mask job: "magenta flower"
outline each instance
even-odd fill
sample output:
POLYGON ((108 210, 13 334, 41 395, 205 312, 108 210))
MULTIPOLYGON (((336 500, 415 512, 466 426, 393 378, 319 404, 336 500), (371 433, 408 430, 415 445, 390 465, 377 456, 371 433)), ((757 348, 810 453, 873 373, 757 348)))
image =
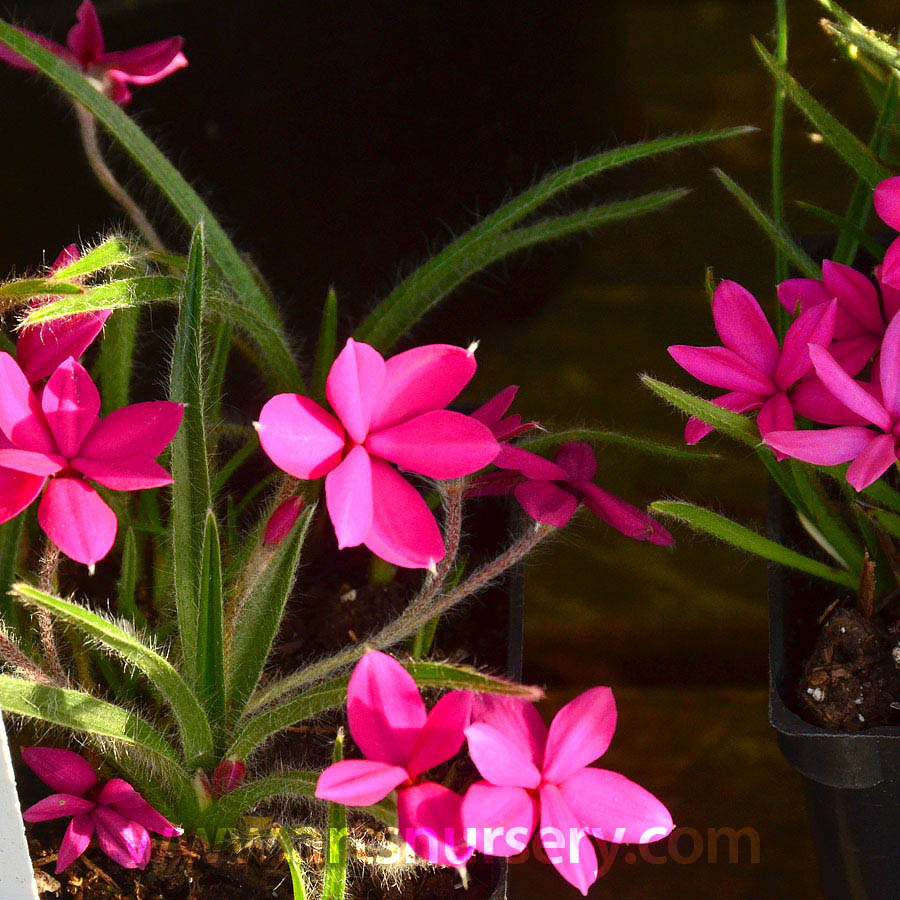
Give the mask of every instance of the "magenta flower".
MULTIPOLYGON (((808 311, 837 300, 837 312, 832 343, 829 350, 851 376, 857 375, 873 357, 880 346, 886 328, 900 307, 900 294, 882 283, 883 309, 876 288, 866 276, 848 266, 826 260, 822 264, 823 280, 796 278, 787 280, 778 285, 777 291, 780 302, 790 314, 808 311)), ((876 272, 881 283, 882 271, 880 267, 876 272)), ((810 341, 825 346, 827 341, 810 341)))
POLYGON ((670 813, 656 797, 619 773, 589 766, 607 751, 616 727, 617 713, 611 689, 597 686, 576 697, 558 712, 548 729, 532 704, 511 698, 484 695, 473 705, 472 722, 465 732, 471 757, 483 779, 470 787, 463 800, 462 815, 468 839, 482 854, 511 857, 523 851, 540 823, 540 838, 550 861, 568 882, 585 894, 598 877, 597 854, 588 836, 618 843, 645 843, 665 837, 674 828, 670 813))
POLYGON ((849 425, 827 429, 769 432, 764 442, 786 455, 818 465, 835 465, 852 461, 845 478, 857 491, 861 491, 879 478, 898 458, 900 434, 900 317, 895 317, 887 328, 880 350, 880 392, 852 379, 833 356, 824 347, 810 346, 809 351, 819 378, 835 398, 874 429, 861 425, 849 425))
MULTIPOLYGON (((712 310, 715 327, 724 346, 700 347, 673 345, 667 350, 678 364, 697 379, 712 386, 727 389, 727 393, 713 400, 716 405, 737 413, 759 410, 757 422, 761 434, 793 427, 795 410, 806 416, 808 411, 800 408, 791 390, 812 368, 807 347, 811 343, 829 345, 833 336, 837 311, 836 302, 816 305, 800 315, 788 330, 781 347, 757 300, 742 286, 727 280, 720 283, 714 293, 712 310)), ((685 442, 693 445, 715 429, 695 418, 690 418, 685 429, 685 442)))
POLYGON ((359 661, 349 681, 347 706, 350 733, 366 759, 343 760, 327 768, 319 778, 315 796, 345 805, 365 807, 379 802, 396 789, 400 835, 419 856, 434 864, 462 866, 474 852, 465 840, 460 813, 461 797, 446 787, 423 778, 424 772, 454 757, 461 749, 469 720, 472 694, 459 690, 444 695, 428 713, 413 677, 394 659, 378 651, 370 651, 359 661))
POLYGON ((52 542, 69 557, 90 567, 107 555, 113 544, 117 529, 117 518, 89 481, 115 491, 141 490, 171 484, 171 475, 155 461, 177 431, 183 414, 182 405, 166 401, 141 403, 117 410, 101 421, 99 392, 85 369, 70 357, 54 372, 39 395, 33 391, 21 369, 8 353, 0 353, 0 523, 16 517, 43 492, 37 520, 52 542))
POLYGON ((263 539, 263 545, 274 546, 280 543, 290 532, 302 512, 304 502, 302 497, 294 496, 282 502, 273 512, 267 523, 263 539))
POLYGON ((168 838, 179 836, 184 833, 153 808, 129 783, 114 777, 101 787, 93 769, 83 757, 69 750, 31 747, 22 750, 23 760, 54 793, 35 804, 23 812, 23 820, 31 823, 66 817, 72 817, 59 849, 56 866, 57 874, 63 871, 85 852, 95 831, 101 849, 110 859, 127 869, 144 869, 149 861, 152 849, 149 830, 168 838))
MULTIPOLYGON (((44 324, 23 328, 19 334, 16 346, 18 364, 30 382, 34 384, 48 377, 69 357, 78 360, 100 333, 112 311, 106 310, 97 312, 78 314, 44 324)), ((76 245, 70 243, 59 255, 50 269, 51 274, 81 258, 76 245)), ((32 307, 46 304, 54 297, 32 303, 32 307)))
POLYGON ((428 568, 444 556, 444 546, 436 520, 421 496, 390 464, 435 479, 459 478, 485 467, 496 457, 500 447, 488 428, 471 417, 444 409, 471 379, 477 367, 472 352, 448 345, 424 345, 385 360, 373 347, 350 339, 335 361, 327 379, 326 394, 336 418, 310 399, 296 394, 279 394, 266 403, 256 424, 263 450, 278 467, 301 480, 325 477, 326 505, 341 548, 365 544, 373 553, 391 563, 408 568, 428 568))
MULTIPOLYGON (((84 0, 76 12, 77 23, 69 30, 65 47, 41 35, 22 29, 23 33, 73 66, 80 69, 87 77, 97 82, 102 90, 117 104, 126 105, 133 99, 128 84, 142 85, 156 83, 179 69, 187 66, 188 62, 182 51, 183 41, 182 37, 173 37, 123 51, 106 51, 104 37, 95 7, 90 0, 84 0)), ((6 46, 0 46, 0 60, 21 69, 36 70, 32 64, 6 46)))

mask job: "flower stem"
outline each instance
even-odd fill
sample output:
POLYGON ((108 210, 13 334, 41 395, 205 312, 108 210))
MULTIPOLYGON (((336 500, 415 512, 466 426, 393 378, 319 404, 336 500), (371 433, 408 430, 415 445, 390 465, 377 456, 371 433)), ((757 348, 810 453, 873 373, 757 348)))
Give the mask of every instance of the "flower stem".
POLYGON ((86 158, 99 183, 106 191, 127 213, 150 248, 156 251, 165 252, 165 246, 155 229, 139 205, 119 182, 105 160, 100 146, 97 122, 93 115, 81 105, 76 103, 75 108, 82 143, 86 158))
MULTIPOLYGON (((44 658, 55 681, 59 683, 65 683, 66 679, 61 663, 52 618, 48 610, 39 607, 37 614, 41 645, 44 658)), ((40 562, 40 589, 47 594, 52 594, 56 590, 59 559, 60 554, 58 548, 47 538, 40 562)))
POLYGON ((54 684, 53 679, 48 675, 22 651, 20 647, 7 635, 0 631, 0 657, 31 680, 43 684, 54 684))

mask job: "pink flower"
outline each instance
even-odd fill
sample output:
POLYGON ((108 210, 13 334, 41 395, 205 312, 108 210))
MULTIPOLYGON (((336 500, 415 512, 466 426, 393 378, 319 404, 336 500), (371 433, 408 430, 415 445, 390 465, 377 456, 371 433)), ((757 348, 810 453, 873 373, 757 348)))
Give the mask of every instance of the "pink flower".
POLYGON ((266 526, 263 541, 265 545, 274 546, 280 543, 290 532, 302 511, 304 504, 303 498, 296 496, 289 498, 279 505, 272 514, 266 526))
POLYGON ((55 545, 69 557, 90 567, 107 555, 114 542, 117 529, 116 516, 88 481, 115 491, 141 490, 171 484, 171 475, 154 461, 177 432, 183 413, 182 405, 166 401, 142 403, 119 409, 100 421, 100 398, 96 387, 85 369, 70 357, 55 371, 39 394, 33 391, 21 369, 8 353, 0 353, 0 523, 16 517, 44 491, 38 511, 38 522, 55 545))
POLYGON ((789 430, 769 432, 764 442, 786 455, 818 465, 835 465, 852 461, 845 478, 857 491, 861 491, 879 478, 898 458, 898 440, 900 436, 900 317, 895 317, 887 328, 880 350, 880 391, 853 380, 834 357, 824 347, 810 346, 809 351, 818 376, 834 397, 866 423, 871 423, 874 429, 859 424, 828 429, 795 431, 789 430))
MULTIPOLYGON (((837 300, 837 308, 833 339, 829 350, 851 376, 858 374, 872 358, 880 346, 886 328, 900 307, 900 294, 882 284, 883 309, 876 288, 865 275, 845 265, 826 260, 822 264, 823 280, 797 278, 786 280, 777 286, 778 299, 789 313, 805 312, 837 300)), ((827 341, 810 341, 825 346, 827 341)), ((881 282, 881 268, 875 271, 881 282)))
POLYGON ((144 869, 149 861, 152 849, 148 829, 165 837, 179 837, 183 832, 154 809, 129 783, 114 777, 101 787, 91 765, 78 754, 67 750, 35 747, 22 749, 23 760, 54 793, 24 811, 23 818, 29 824, 64 817, 72 817, 59 849, 56 867, 57 874, 69 867, 87 848, 95 831, 101 850, 122 867, 144 869))
MULTIPOLYGON (((34 384, 48 377, 69 357, 78 360, 100 333, 111 311, 100 311, 92 313, 78 314, 41 325, 33 326, 22 329, 17 340, 17 362, 30 382, 34 384)), ((76 245, 70 243, 59 255, 50 269, 51 274, 79 259, 80 254, 76 245)), ((45 304, 54 298, 32 303, 32 307, 45 304)))
POLYGON ((540 823, 540 838, 550 860, 568 882, 585 894, 598 877, 597 854, 588 836, 618 843, 645 843, 665 837, 674 828, 670 813, 655 796, 616 772, 589 766, 607 751, 616 727, 617 713, 612 691, 607 687, 596 687, 578 696, 559 711, 548 729, 531 703, 506 697, 484 696, 473 706, 472 723, 465 732, 471 757, 483 779, 470 787, 463 800, 462 814, 467 836, 480 852, 496 856, 513 856, 524 850, 540 823))
POLYGON ((373 347, 350 339, 335 361, 327 379, 326 394, 336 418, 307 397, 292 394, 277 395, 266 403, 256 424, 263 450, 278 467, 301 480, 325 477, 326 505, 341 548, 365 544, 374 554, 397 566, 426 569, 442 558, 445 551, 440 531, 423 498, 390 464, 435 479, 459 478, 485 467, 496 457, 500 447, 488 428, 471 417, 444 409, 471 379, 477 367, 472 353, 449 345, 427 345, 401 353, 385 361, 373 347))
MULTIPOLYGON (((77 11, 77 23, 70 29, 65 47, 45 37, 23 29, 22 32, 100 84, 101 89, 117 104, 126 105, 133 99, 127 84, 143 85, 155 83, 187 65, 187 60, 182 51, 183 41, 182 37, 173 37, 123 51, 106 51, 104 37, 94 5, 90 0, 84 0, 77 11)), ((31 63, 7 47, 0 45, 0 59, 13 66, 28 70, 36 69, 31 63)))
POLYGON ((231 757, 220 762, 213 772, 210 784, 212 792, 219 796, 232 792, 244 782, 246 775, 246 766, 244 762, 231 757))
MULTIPOLYGON (((801 314, 788 330, 781 347, 757 300, 743 287, 732 281, 723 281, 715 289, 712 308, 715 327, 724 346, 700 347, 677 345, 668 348, 670 354, 680 366, 702 382, 729 391, 712 401, 718 406, 739 413, 758 409, 757 423, 762 436, 773 430, 793 427, 795 411, 806 414, 798 405, 791 389, 812 369, 807 348, 810 343, 829 345, 834 332, 837 304, 833 302, 817 305, 801 314)), ((713 431, 712 427, 692 417, 685 427, 685 442, 694 444, 713 431)))
POLYGON ((349 806, 371 806, 396 789, 400 835, 419 856, 437 865, 462 866, 474 852, 465 841, 460 815, 461 797, 442 785, 422 779, 425 772, 457 755, 464 741, 464 730, 469 721, 472 695, 464 690, 446 693, 428 713, 414 679, 397 661, 379 651, 370 651, 359 661, 349 681, 347 706, 350 734, 366 758, 340 761, 327 768, 320 776, 315 796, 349 806))
POLYGON ((499 456, 496 465, 507 465, 516 472, 490 473, 479 480, 471 492, 472 496, 513 493, 525 512, 535 521, 561 528, 567 525, 581 502, 599 518, 624 535, 636 539, 666 546, 675 543, 671 534, 648 514, 594 484, 592 480, 596 474, 597 462, 593 449, 585 441, 563 443, 553 462, 521 448, 504 444, 504 451, 516 450, 516 455, 499 456))

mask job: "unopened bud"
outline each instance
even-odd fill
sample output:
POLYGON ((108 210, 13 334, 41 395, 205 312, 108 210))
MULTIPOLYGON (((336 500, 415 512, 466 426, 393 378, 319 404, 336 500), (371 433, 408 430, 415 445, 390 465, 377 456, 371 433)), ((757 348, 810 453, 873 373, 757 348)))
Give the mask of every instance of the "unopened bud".
POLYGON ((198 798, 199 806, 201 811, 205 809, 211 804, 213 797, 213 792, 209 777, 203 769, 198 769, 195 774, 192 780, 193 785, 198 798))
POLYGON ((218 797, 229 793, 239 787, 244 781, 246 773, 246 765, 239 760, 229 758, 221 762, 215 769, 212 776, 212 789, 218 797))
POLYGON ((304 504, 303 498, 298 496, 292 496, 278 506, 270 518, 266 528, 263 543, 269 546, 278 545, 290 532, 302 511, 304 504))

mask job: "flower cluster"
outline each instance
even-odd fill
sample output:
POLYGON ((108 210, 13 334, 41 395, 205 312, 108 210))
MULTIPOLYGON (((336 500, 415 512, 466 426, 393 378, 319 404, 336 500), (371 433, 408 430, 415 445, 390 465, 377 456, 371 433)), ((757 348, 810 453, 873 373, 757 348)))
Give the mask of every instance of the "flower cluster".
POLYGON ((372 806, 396 790, 400 837, 421 857, 438 865, 463 865, 476 849, 490 856, 513 856, 525 849, 537 829, 549 859, 565 879, 585 895, 598 876, 598 861, 590 836, 613 842, 644 843, 666 837, 674 826, 670 815, 658 798, 620 774, 590 766, 607 750, 616 727, 616 707, 609 687, 592 688, 561 708, 548 729, 532 704, 519 699, 457 691, 444 695, 428 713, 414 680, 397 660, 372 650, 357 664, 348 687, 348 718, 351 735, 365 758, 339 761, 321 773, 315 795, 344 805, 372 806), (482 779, 469 787, 464 796, 424 777, 427 771, 455 757, 465 742, 482 779))

